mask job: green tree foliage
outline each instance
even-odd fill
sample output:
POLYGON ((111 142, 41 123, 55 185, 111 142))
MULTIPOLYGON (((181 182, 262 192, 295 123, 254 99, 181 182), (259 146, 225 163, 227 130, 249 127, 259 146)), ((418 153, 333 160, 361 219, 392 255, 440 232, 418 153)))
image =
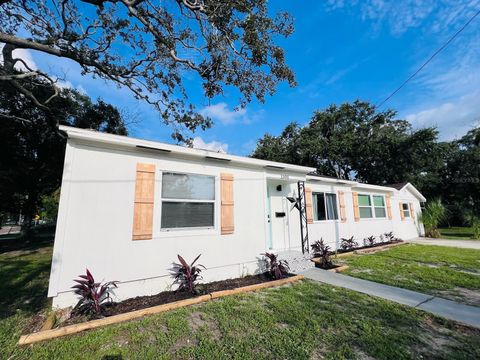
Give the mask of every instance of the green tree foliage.
MULTIPOLYGON (((40 110, 32 100, 25 97, 7 84, 5 85, 0 92, 0 112, 8 113, 15 117, 27 119, 29 121, 13 121, 3 120, 0 133, 0 200, 0 210, 6 213, 17 214, 21 211, 28 221, 36 214, 41 204, 42 196, 49 195, 60 186, 64 155, 65 139, 57 129, 57 122, 67 125, 126 135, 127 131, 123 118, 118 109, 100 100, 93 102, 89 97, 74 90, 66 89, 61 90, 59 95, 53 99, 50 104, 56 108, 55 118, 40 110)), ((37 82, 30 88, 35 97, 42 98, 48 95, 50 85, 38 77, 37 82)))
MULTIPOLYGON (((272 14, 267 7, 267 0, 237 0, 233 1, 215 0, 153 0, 149 1, 129 0, 29 0, 0 0, 0 42, 7 44, 2 48, 4 61, 0 68, 0 80, 13 86, 17 92, 33 101, 37 110, 55 115, 56 110, 52 101, 58 94, 53 77, 43 69, 32 69, 22 60, 12 56, 15 49, 30 49, 51 57, 69 59, 82 67, 82 74, 90 74, 127 89, 137 98, 153 106, 158 111, 162 122, 173 127, 172 137, 179 141, 187 140, 196 128, 204 129, 211 126, 211 120, 198 113, 188 99, 188 88, 184 81, 193 78, 199 80, 205 97, 212 98, 222 93, 225 87, 236 87, 240 105, 244 105, 255 98, 263 102, 266 95, 273 94, 280 81, 295 85, 293 71, 286 65, 284 51, 277 43, 279 39, 289 36, 293 31, 293 20, 287 13, 272 14), (49 86, 47 96, 39 97, 29 91, 35 78, 41 76, 49 86), (19 64, 27 70, 18 73, 19 64)), ((13 119, 11 113, 0 113, 0 118, 13 119)))
POLYGON ((60 197, 60 193, 61 189, 59 188, 52 193, 47 195, 43 195, 41 198, 41 209, 40 216, 42 220, 52 221, 56 221, 57 217, 60 197))
POLYGON ((441 222, 445 220, 447 216, 447 211, 445 207, 442 203, 440 199, 435 199, 435 200, 427 202, 426 206, 422 213, 420 220, 424 225, 425 231, 425 236, 437 238, 440 237, 440 232, 439 234, 438 228, 441 222))
POLYGON ((317 174, 381 185, 410 181, 429 199, 440 197, 449 211, 451 221, 456 224, 466 224, 469 217, 480 216, 480 128, 471 130, 461 139, 450 142, 438 142, 438 131, 434 128, 413 129, 407 120, 396 119, 396 112, 392 110, 378 111, 371 103, 358 101, 351 103, 345 103, 339 106, 332 105, 323 110, 315 112, 311 120, 303 128, 295 123, 289 124, 279 136, 267 134, 259 140, 252 156, 257 158, 316 167, 317 174))

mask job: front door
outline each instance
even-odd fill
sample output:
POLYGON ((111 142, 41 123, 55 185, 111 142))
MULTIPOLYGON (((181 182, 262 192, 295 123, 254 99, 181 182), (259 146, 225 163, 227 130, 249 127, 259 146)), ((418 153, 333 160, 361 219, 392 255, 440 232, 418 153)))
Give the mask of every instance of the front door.
POLYGON ((268 248, 271 250, 285 250, 289 248, 289 203, 286 198, 288 194, 288 187, 284 183, 273 181, 268 181, 267 197, 268 195, 267 204, 267 209, 268 213, 267 216, 269 224, 269 239, 268 248))

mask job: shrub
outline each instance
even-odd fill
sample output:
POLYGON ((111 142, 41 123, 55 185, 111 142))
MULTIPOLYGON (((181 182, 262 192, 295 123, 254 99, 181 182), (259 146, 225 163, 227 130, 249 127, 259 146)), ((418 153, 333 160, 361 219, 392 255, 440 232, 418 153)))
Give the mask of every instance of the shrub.
POLYGON ((439 223, 446 219, 447 213, 446 208, 439 199, 438 199, 431 202, 427 203, 425 209, 421 215, 419 220, 423 223, 425 230, 425 235, 428 237, 439 238, 440 234, 438 230, 439 223))
POLYGON ((375 243, 376 237, 372 235, 368 237, 363 240, 365 246, 373 246, 375 243))
POLYGON ((393 232, 387 232, 389 233, 384 233, 385 239, 386 237, 386 242, 391 242, 400 241, 400 239, 395 236, 393 232))
POLYGON ((202 265, 194 265, 201 255, 200 253, 194 260, 191 264, 187 263, 182 256, 178 255, 177 256, 180 263, 173 263, 173 268, 171 269, 172 275, 174 279, 173 285, 178 285, 177 291, 187 291, 193 294, 197 294, 199 292, 196 288, 198 281, 202 279, 201 273, 202 269, 200 268, 207 269, 202 265))
POLYGON ((472 235, 472 239, 476 239, 480 240, 480 219, 478 218, 474 218, 473 220, 472 218, 471 225, 473 234, 472 235))
POLYGON ((75 289, 74 293, 81 297, 79 301, 73 310, 76 313, 88 315, 100 315, 104 312, 106 304, 112 302, 110 295, 111 288, 117 288, 116 281, 107 282, 103 284, 95 282, 94 278, 90 271, 86 268, 86 275, 79 275, 79 279, 73 280, 78 283, 71 288, 75 289))
POLYGON ((319 257, 320 258, 319 262, 319 266, 323 268, 331 268, 333 265, 330 257, 330 253, 331 251, 329 246, 325 244, 322 238, 318 241, 318 240, 314 242, 311 246, 311 248, 313 252, 315 257, 319 257))
POLYGON ((353 236, 349 238, 341 238, 341 242, 340 246, 342 250, 351 250, 357 247, 358 247, 358 243, 354 240, 354 236, 353 236))
POLYGON ((278 255, 271 253, 264 253, 260 255, 264 255, 267 267, 267 271, 273 279, 278 279, 285 278, 288 274, 290 269, 287 260, 278 260, 278 255))

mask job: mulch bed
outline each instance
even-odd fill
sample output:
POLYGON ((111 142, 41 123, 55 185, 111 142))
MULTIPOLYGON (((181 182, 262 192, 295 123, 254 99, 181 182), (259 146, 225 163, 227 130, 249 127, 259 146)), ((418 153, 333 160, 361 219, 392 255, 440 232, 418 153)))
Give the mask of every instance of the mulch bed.
MULTIPOLYGON (((200 293, 194 294, 187 292, 166 291, 150 296, 142 296, 125 300, 117 303, 113 303, 106 306, 106 311, 103 316, 111 316, 164 304, 196 297, 217 291, 230 290, 237 288, 266 282, 275 281, 266 273, 251 275, 240 278, 230 279, 203 284, 199 284, 197 288, 200 293)), ((72 314, 70 318, 59 325, 61 327, 79 323, 94 319, 93 317, 88 318, 82 315, 76 315, 72 314)), ((286 277, 294 276, 290 274, 286 277)))
MULTIPOLYGON (((356 247, 352 249, 342 250, 344 249, 339 249, 337 252, 338 254, 345 253, 353 251, 366 249, 373 248, 381 246, 399 243, 401 243, 404 241, 402 240, 396 240, 392 241, 375 243, 374 245, 370 245, 358 247, 356 247)), ((331 255, 335 255, 335 252, 332 252, 331 255)))

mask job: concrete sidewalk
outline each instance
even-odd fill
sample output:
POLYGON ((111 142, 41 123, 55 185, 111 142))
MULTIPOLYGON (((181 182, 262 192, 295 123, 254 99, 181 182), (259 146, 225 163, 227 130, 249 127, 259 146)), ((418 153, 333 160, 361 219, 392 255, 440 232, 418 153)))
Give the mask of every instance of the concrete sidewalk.
POLYGON ((431 238, 419 237, 405 241, 407 242, 425 245, 432 245, 452 247, 465 248, 476 249, 480 249, 480 240, 459 240, 443 239, 439 238, 437 239, 431 238))
POLYGON ((456 302, 417 292, 352 277, 323 270, 317 268, 313 268, 302 273, 305 277, 313 280, 331 285, 345 288, 392 301, 426 311, 445 318, 480 328, 480 308, 475 307, 462 304, 456 302))

